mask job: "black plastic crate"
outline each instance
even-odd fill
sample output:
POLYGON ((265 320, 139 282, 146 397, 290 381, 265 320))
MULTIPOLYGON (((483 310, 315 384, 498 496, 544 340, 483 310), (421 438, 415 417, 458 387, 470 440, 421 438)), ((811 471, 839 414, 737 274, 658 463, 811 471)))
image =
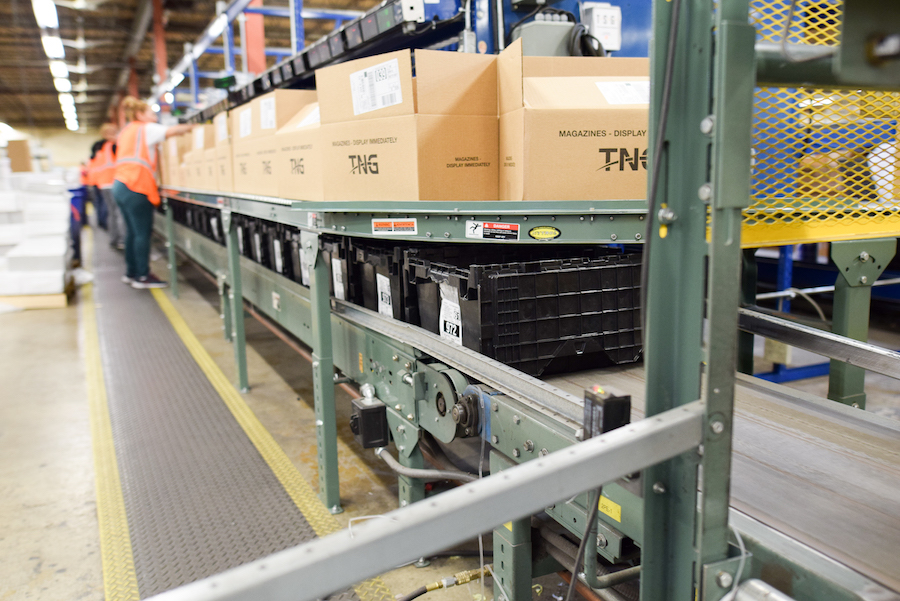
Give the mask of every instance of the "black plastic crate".
POLYGON ((613 254, 596 258, 561 259, 486 265, 473 264, 463 269, 449 263, 424 260, 408 252, 406 270, 419 283, 418 303, 421 325, 432 332, 532 375, 635 362, 642 356, 642 335, 640 321, 640 254, 613 254))
POLYGON ((250 256, 254 261, 267 268, 272 269, 272 265, 269 252, 269 242, 273 228, 271 223, 264 220, 250 218, 248 225, 249 232, 250 252, 250 256))
POLYGON ((320 243, 321 257, 328 267, 330 276, 330 295, 338 299, 350 301, 359 304, 357 291, 358 285, 356 278, 352 277, 352 264, 350 260, 350 251, 348 239, 342 237, 336 238, 320 237, 320 243))
POLYGON ((237 234, 238 252, 243 256, 252 259, 251 245, 250 226, 251 219, 242 215, 232 214, 233 226, 237 234))
POLYGON ((269 256, 271 260, 271 269, 289 279, 293 279, 293 264, 291 258, 291 252, 292 248, 291 244, 293 228, 282 224, 273 224, 270 228, 270 233, 268 241, 269 249, 269 256))
POLYGON ((301 252, 301 235, 299 230, 294 230, 290 236, 290 256, 292 279, 303 286, 309 287, 309 264, 305 261, 301 252))
POLYGON ((416 316, 418 309, 414 293, 416 288, 404 278, 404 249, 399 246, 385 245, 363 242, 353 242, 351 255, 352 259, 351 270, 354 280, 359 283, 359 296, 364 307, 401 321, 410 321, 409 314, 410 305, 416 306, 416 316))

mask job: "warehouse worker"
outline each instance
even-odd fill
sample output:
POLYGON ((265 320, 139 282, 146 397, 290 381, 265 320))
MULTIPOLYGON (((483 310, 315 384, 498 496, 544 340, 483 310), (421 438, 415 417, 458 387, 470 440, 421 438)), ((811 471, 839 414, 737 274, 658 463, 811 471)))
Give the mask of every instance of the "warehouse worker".
POLYGON ((125 115, 129 123, 118 136, 113 194, 126 221, 125 251, 126 273, 122 280, 137 289, 164 288, 167 284, 149 271, 150 240, 152 231, 154 208, 160 204, 160 197, 155 177, 157 156, 156 147, 166 138, 183 134, 191 130, 194 125, 163 126, 157 123, 157 115, 148 104, 130 95, 123 100, 125 115))
POLYGON ((90 159, 88 163, 87 184, 89 201, 94 205, 97 221, 97 226, 103 229, 107 229, 107 209, 103 200, 96 182, 96 177, 98 172, 99 156, 99 151, 104 141, 100 140, 93 144, 91 151, 90 159))
POLYGON ((100 131, 104 141, 97 153, 94 178, 104 204, 107 210, 107 222, 110 244, 113 248, 124 249, 125 224, 123 215, 119 211, 112 192, 116 167, 116 146, 115 142, 118 132, 117 127, 109 122, 101 127, 100 131))

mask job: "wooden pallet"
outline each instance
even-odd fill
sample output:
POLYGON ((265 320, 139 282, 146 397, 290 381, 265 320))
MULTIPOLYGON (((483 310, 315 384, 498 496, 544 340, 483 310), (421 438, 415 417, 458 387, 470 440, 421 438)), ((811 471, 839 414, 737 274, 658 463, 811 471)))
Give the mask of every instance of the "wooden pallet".
POLYGON ((0 296, 0 305, 7 305, 17 307, 23 309, 39 309, 62 308, 67 307, 68 297, 67 293, 60 293, 56 294, 30 295, 0 296))

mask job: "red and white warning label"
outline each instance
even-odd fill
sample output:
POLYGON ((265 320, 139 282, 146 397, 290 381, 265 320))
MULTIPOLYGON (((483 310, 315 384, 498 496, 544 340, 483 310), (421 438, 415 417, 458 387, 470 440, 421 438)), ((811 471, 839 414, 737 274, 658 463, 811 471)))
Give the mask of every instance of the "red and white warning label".
POLYGON ((417 218, 409 218, 407 219, 372 219, 372 231, 373 235, 417 235, 417 218))
POLYGON ((466 238, 481 239, 504 240, 519 240, 519 224, 489 222, 468 220, 466 223, 466 238))

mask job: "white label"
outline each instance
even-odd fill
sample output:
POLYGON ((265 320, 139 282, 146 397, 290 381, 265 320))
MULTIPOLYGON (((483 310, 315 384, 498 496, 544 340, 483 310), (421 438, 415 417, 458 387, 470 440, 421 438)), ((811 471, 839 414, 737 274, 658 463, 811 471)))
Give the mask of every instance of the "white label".
POLYGON ((238 246, 239 252, 242 256, 244 253, 244 238, 243 233, 242 226, 237 226, 238 242, 238 246))
POLYGON ((310 264, 306 258, 306 254, 298 247, 297 251, 299 255, 301 284, 308 287, 310 283, 310 264))
POLYGON ((650 85, 649 81, 618 81, 616 82, 595 82, 597 86, 609 104, 614 105, 649 104, 650 96, 650 85))
POLYGON ((276 311, 280 311, 281 307, 280 300, 280 294, 276 293, 277 292, 272 292, 272 305, 274 310, 276 311))
POLYGON ((461 313, 456 290, 450 284, 440 284, 441 300, 441 304, 439 316, 439 331, 440 337, 458 345, 462 346, 462 330, 461 313))
POLYGON ((204 134, 205 128, 201 126, 202 127, 196 127, 193 129, 194 143, 194 149, 195 151, 204 149, 204 134))
POLYGON ((317 227, 317 213, 310 212, 307 216, 307 225, 314 228, 317 227))
POLYGON ((406 219, 399 219, 395 220, 385 219, 372 219, 372 233, 376 235, 394 235, 398 236, 407 235, 417 235, 417 218, 410 218, 406 219))
POLYGON ((252 112, 249 107, 239 114, 239 137, 243 138, 251 135, 252 131, 252 112))
POLYGON ((300 121, 296 126, 297 129, 305 127, 311 125, 320 123, 320 110, 317 105, 314 110, 300 121))
POLYGON ((377 302, 379 315, 380 314, 390 317, 394 315, 393 311, 390 279, 386 276, 376 273, 376 278, 377 294, 378 298, 377 302))
POLYGON ((277 240, 273 240, 273 250, 275 255, 274 259, 276 272, 283 273, 283 267, 282 246, 280 240, 275 239, 277 240))
POLYGON ((216 127, 217 143, 223 142, 228 139, 228 126, 227 119, 219 119, 216 123, 216 127))
POLYGON ((216 241, 219 241, 218 220, 215 216, 210 219, 211 230, 212 228, 213 235, 216 241))
POLYGON ((612 6, 608 3, 601 3, 597 4, 583 3, 584 14, 590 13, 587 23, 590 34, 599 40, 605 50, 610 52, 621 50, 621 25, 622 21, 621 8, 617 6, 612 6))
POLYGON ((333 257, 331 260, 334 291, 335 298, 341 300, 345 300, 344 284, 343 279, 341 259, 333 257))
POLYGON ((178 156, 178 150, 177 139, 173 137, 168 140, 169 157, 173 160, 177 160, 178 156))
POLYGON ((350 85, 354 111, 354 115, 358 115, 400 104, 402 100, 401 86, 398 59, 391 60, 350 74, 350 85))
POLYGON ((261 243, 261 238, 259 233, 255 231, 253 238, 256 256, 257 263, 262 261, 261 243))
POLYGON ((260 128, 264 130, 267 129, 274 129, 276 125, 275 97, 262 99, 260 102, 260 128))

